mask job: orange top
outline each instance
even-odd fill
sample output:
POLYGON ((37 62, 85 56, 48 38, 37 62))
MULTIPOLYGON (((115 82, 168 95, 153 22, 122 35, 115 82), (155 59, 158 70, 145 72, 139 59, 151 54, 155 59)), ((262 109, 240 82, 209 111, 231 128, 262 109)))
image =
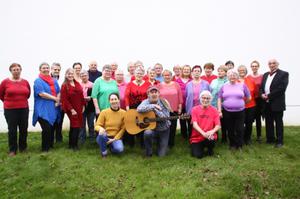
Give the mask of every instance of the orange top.
POLYGON ((255 97, 255 92, 256 88, 255 84, 249 77, 245 77, 244 79, 244 83, 248 88, 250 92, 251 98, 251 99, 247 104, 246 102, 245 108, 250 108, 256 106, 255 97))

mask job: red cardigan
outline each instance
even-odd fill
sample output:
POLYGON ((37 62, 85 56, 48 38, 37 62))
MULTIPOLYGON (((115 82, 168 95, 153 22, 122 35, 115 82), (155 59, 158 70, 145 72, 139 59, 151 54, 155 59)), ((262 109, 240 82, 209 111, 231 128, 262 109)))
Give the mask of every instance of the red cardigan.
POLYGON ((28 99, 30 96, 31 91, 30 86, 27 80, 23 79, 19 81, 13 81, 8 78, 7 78, 1 82, 0 89, 0 99, 3 101, 4 105, 4 109, 11 109, 28 108, 28 99))
POLYGON ((127 84, 127 85, 125 93, 125 106, 129 106, 131 108, 137 108, 137 107, 143 100, 147 99, 147 90, 151 84, 150 82, 146 81, 141 85, 139 86, 135 84, 132 81, 127 84))
POLYGON ((70 85, 69 83, 65 83, 62 85, 61 92, 61 98, 62 108, 64 111, 68 116, 70 120, 70 126, 73 128, 81 128, 83 123, 83 115, 82 111, 84 106, 85 106, 85 102, 81 85, 76 81, 74 81, 75 86, 70 85), (71 109, 74 109, 77 113, 77 115, 72 115, 71 113, 71 109))

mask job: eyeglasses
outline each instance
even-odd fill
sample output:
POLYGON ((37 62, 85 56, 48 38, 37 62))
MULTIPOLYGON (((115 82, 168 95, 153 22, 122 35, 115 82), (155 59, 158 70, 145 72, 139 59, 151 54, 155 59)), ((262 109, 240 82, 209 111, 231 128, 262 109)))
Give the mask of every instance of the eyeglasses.
POLYGON ((210 100, 210 97, 201 97, 201 99, 206 100, 210 100))

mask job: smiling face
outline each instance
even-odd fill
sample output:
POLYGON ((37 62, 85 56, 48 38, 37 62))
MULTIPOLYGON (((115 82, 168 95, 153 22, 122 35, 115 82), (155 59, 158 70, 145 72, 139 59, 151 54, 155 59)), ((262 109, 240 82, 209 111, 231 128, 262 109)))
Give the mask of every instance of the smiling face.
POLYGON ((120 105, 120 101, 118 96, 115 94, 111 94, 109 98, 109 101, 112 108, 116 110, 117 109, 119 109, 120 105))
POLYGON ((175 76, 179 77, 181 74, 181 67, 178 65, 177 65, 173 67, 173 71, 175 75, 175 76))
POLYGON ((201 74, 201 69, 199 68, 194 68, 192 72, 192 75, 194 79, 199 79, 201 74))
POLYGON ((22 69, 20 68, 22 67, 16 66, 12 67, 11 66, 10 71, 11 73, 13 78, 15 79, 19 79, 21 74, 22 69))
POLYGON ((205 66, 204 71, 206 76, 211 76, 213 71, 212 68, 206 67, 205 66))
POLYGON ((83 83, 87 83, 89 78, 88 73, 82 73, 81 72, 80 77, 83 83))
POLYGON ((238 68, 239 77, 241 78, 245 78, 246 74, 247 74, 247 70, 246 67, 243 66, 238 68))
POLYGON ((53 76, 54 77, 58 77, 60 75, 61 67, 57 65, 52 65, 51 69, 51 73, 53 76))
POLYGON ((153 81, 154 80, 155 80, 156 75, 155 70, 149 70, 148 73, 149 80, 153 81))
POLYGON ((218 76, 219 78, 223 78, 227 75, 226 74, 225 70, 221 69, 218 69, 218 76))
POLYGON ((155 64, 155 71, 157 76, 160 76, 162 72, 163 68, 161 65, 157 64, 156 66, 155 64))
POLYGON ((209 106, 211 102, 211 98, 212 99, 210 95, 208 94, 204 94, 202 95, 201 95, 200 99, 201 105, 205 108, 209 106))
POLYGON ((65 75, 66 80, 70 82, 73 81, 74 81, 74 70, 72 69, 68 69, 66 73, 66 77, 65 75))
POLYGON ((190 77, 191 73, 191 68, 188 66, 184 66, 182 70, 182 74, 184 78, 186 78, 190 77))
POLYGON ((39 68, 41 74, 44 75, 49 75, 50 71, 50 69, 49 65, 44 64, 44 65, 41 66, 40 69, 39 68))
POLYGON ((115 73, 115 80, 119 83, 123 82, 124 80, 124 74, 121 70, 117 70, 115 73))
POLYGON ((112 75, 112 70, 108 68, 106 68, 101 72, 103 73, 103 77, 106 79, 110 79, 112 75))
POLYGON ((155 89, 151 89, 153 90, 148 91, 148 97, 150 102, 152 103, 156 103, 158 101, 159 97, 159 91, 155 89))
POLYGON ((89 65, 89 70, 92 71, 96 71, 97 70, 97 66, 98 66, 96 61, 91 61, 89 65))
POLYGON ((238 80, 238 74, 235 72, 229 71, 227 74, 227 75, 229 82, 233 84, 234 83, 238 80))
POLYGON ((172 74, 168 71, 164 71, 163 74, 164 82, 166 83, 170 83, 172 79, 172 74))
POLYGON ((82 68, 80 64, 76 64, 76 66, 75 64, 73 68, 75 73, 75 74, 80 75, 81 70, 82 68))

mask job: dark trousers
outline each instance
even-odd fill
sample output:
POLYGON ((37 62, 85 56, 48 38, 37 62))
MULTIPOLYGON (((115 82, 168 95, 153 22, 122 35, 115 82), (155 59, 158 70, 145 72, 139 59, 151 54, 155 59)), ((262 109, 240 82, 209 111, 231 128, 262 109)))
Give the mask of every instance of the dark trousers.
POLYGON ((204 150, 206 146, 208 150, 208 155, 213 155, 213 149, 215 145, 215 141, 213 140, 209 140, 205 139, 204 141, 197 143, 192 143, 191 146, 191 150, 192 156, 198 158, 202 158, 204 155, 204 150))
POLYGON ((63 123, 64 117, 64 113, 65 112, 61 111, 61 117, 60 121, 56 121, 54 125, 55 135, 54 133, 55 137, 56 142, 61 142, 63 141, 62 130, 63 123))
MULTIPOLYGON (((169 137, 168 145, 171 149, 174 146, 175 142, 175 138, 177 126, 177 119, 175 120, 171 120, 170 130, 169 137)), ((176 112, 170 112, 170 116, 176 116, 179 114, 176 112)))
POLYGON ((221 119, 220 117, 221 125, 221 130, 222 134, 221 138, 222 136, 221 141, 223 142, 227 142, 228 133, 228 129, 226 125, 226 123, 224 117, 224 115, 221 119))
POLYGON ((48 121, 41 118, 38 118, 38 121, 42 129, 42 151, 46 151, 45 152, 49 151, 50 148, 53 148, 54 140, 54 128, 48 121))
POLYGON ((277 111, 279 112, 272 111, 269 103, 266 103, 265 112, 265 116, 266 132, 267 142, 270 143, 274 143, 272 142, 276 141, 277 144, 283 144, 283 136, 284 132, 283 125, 283 111, 277 111), (275 121, 276 129, 276 140, 275 140, 274 131, 274 123, 275 121))
POLYGON ((140 143, 141 148, 144 148, 144 131, 141 132, 136 135, 127 134, 129 133, 125 132, 123 138, 124 144, 131 146, 129 147, 134 147, 135 145, 135 140, 138 139, 140 143))
POLYGON ((252 107, 250 108, 246 108, 245 111, 245 119, 244 138, 244 142, 245 144, 249 144, 251 142, 252 128, 253 122, 255 117, 256 107, 252 107))
POLYGON ((261 136, 262 122, 261 124, 262 112, 263 107, 262 104, 263 102, 261 98, 256 98, 256 105, 255 118, 256 128, 257 138, 260 138, 261 136))
POLYGON ((18 109, 4 109, 4 113, 8 127, 8 139, 9 151, 12 152, 16 152, 18 149, 18 147, 20 151, 24 151, 27 147, 27 138, 28 130, 27 132, 28 125, 28 121, 29 109, 27 108, 22 108, 18 109), (17 141, 17 133, 19 127, 19 147, 17 141))
POLYGON ((76 149, 78 148, 78 140, 79 136, 80 128, 72 128, 71 126, 69 133, 69 148, 76 149))
POLYGON ((223 111, 223 115, 228 129, 228 133, 229 143, 230 147, 241 148, 243 144, 243 139, 244 121, 245 115, 244 110, 242 111, 235 112, 231 112, 224 110, 223 111))
MULTIPOLYGON (((188 120, 184 120, 180 119, 180 122, 181 136, 185 139, 189 138, 188 137, 188 127, 189 125, 188 120)), ((182 112, 182 114, 185 114, 186 113, 185 109, 183 109, 182 112)))

